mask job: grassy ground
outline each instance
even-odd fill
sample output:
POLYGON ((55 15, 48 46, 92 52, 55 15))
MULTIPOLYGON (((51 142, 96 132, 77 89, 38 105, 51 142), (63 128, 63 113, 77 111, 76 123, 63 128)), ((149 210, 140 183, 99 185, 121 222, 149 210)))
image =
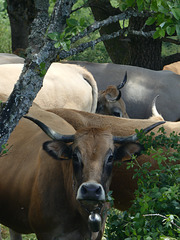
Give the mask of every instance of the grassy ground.
MULTIPOLYGON (((10 237, 8 228, 2 225, 1 226, 1 230, 2 240, 10 240, 10 237)), ((35 234, 26 234, 28 235, 23 234, 22 236, 23 240, 36 240, 36 238, 35 234)))

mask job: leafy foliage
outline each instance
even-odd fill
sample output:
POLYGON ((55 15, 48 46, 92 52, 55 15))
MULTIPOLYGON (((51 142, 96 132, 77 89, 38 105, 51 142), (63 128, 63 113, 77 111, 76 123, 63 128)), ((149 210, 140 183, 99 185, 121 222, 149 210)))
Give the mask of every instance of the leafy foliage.
POLYGON ((145 154, 152 155, 153 163, 157 165, 157 170, 151 170, 152 163, 147 162, 140 166, 136 160, 132 163, 129 164, 129 168, 136 166, 134 177, 138 179, 138 188, 135 194, 136 198, 128 212, 121 213, 114 209, 110 213, 105 231, 106 240, 116 240, 120 239, 127 240, 150 240, 159 239, 163 240, 167 239, 172 240, 176 240, 180 239, 180 178, 179 174, 180 170, 180 166, 179 162, 180 156, 180 134, 178 135, 173 132, 167 137, 163 127, 159 131, 161 134, 155 137, 153 132, 148 136, 143 135, 140 142, 145 144, 145 154), (170 152, 170 148, 174 152, 170 152), (165 147, 166 151, 163 151, 165 147))
POLYGON ((156 26, 156 30, 153 37, 156 39, 157 38, 161 38, 165 36, 167 33, 170 37, 171 36, 175 34, 180 37, 180 4, 179 0, 173 0, 169 1, 163 0, 136 0, 138 1, 132 0, 111 0, 112 5, 115 7, 119 7, 121 11, 125 11, 129 8, 139 9, 137 10, 140 11, 150 12, 151 16, 147 19, 146 24, 146 25, 150 25, 155 24, 156 26))
POLYGON ((70 50, 71 44, 71 38, 84 30, 87 25, 85 19, 86 18, 81 18, 78 22, 76 19, 70 18, 71 19, 67 19, 67 26, 64 32, 60 34, 61 33, 54 32, 47 35, 51 38, 51 39, 55 41, 55 47, 57 48, 62 47, 63 50, 68 51, 70 50))
POLYGON ((10 25, 8 16, 6 8, 6 1, 4 0, 0 0, 0 34, 0 52, 11 52, 11 38, 10 25))

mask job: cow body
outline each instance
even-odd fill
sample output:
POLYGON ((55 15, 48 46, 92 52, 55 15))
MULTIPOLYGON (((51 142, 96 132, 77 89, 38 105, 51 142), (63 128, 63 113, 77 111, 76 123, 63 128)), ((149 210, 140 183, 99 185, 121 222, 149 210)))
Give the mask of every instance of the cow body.
MULTIPOLYGON (((22 119, 10 138, 9 146, 13 145, 7 156, 2 157, 0 161, 4 166, 0 171, 1 178, 0 181, 0 222, 17 232, 22 233, 28 233, 35 232, 39 239, 53 239, 57 238, 61 240, 73 240, 90 239, 90 235, 87 223, 88 216, 86 211, 81 212, 80 204, 76 199, 74 187, 75 183, 73 180, 72 161, 64 161, 52 160, 45 151, 41 151, 44 140, 49 140, 42 130, 33 123, 28 120, 22 119), (24 153, 20 151, 22 145, 24 149, 24 153), (7 192, 9 184, 11 190, 7 192), (17 140, 17 134, 19 137, 17 140)), ((53 114, 46 113, 37 107, 33 107, 30 113, 49 124, 55 129, 62 128, 64 133, 69 134, 74 133, 74 129, 66 122, 53 114)), ((95 236, 91 239, 98 239, 98 233, 93 233, 95 236)))
MULTIPOLYGON (((58 63, 53 63, 50 67, 45 76, 42 88, 35 99, 34 102, 44 109, 59 107, 69 108, 86 111, 95 112, 97 104, 98 92, 96 83, 92 75, 88 71, 81 67, 76 65, 72 65, 68 64, 66 65, 58 63)), ((5 64, 0 66, 0 92, 9 96, 13 89, 14 85, 19 78, 23 68, 23 64, 5 64)))
MULTIPOLYGON (((77 130, 85 126, 90 127, 94 126, 99 127, 103 126, 105 128, 109 129, 113 135, 127 136, 133 134, 135 129, 139 129, 144 128, 153 123, 158 121, 162 121, 164 119, 160 116, 154 116, 148 119, 118 119, 117 117, 97 115, 87 113, 79 111, 70 110, 62 109, 54 109, 50 110, 67 121, 69 123, 77 130)), ((113 166, 113 173, 112 180, 110 188, 113 192, 113 196, 115 200, 114 203, 116 208, 123 211, 128 209, 132 204, 133 199, 134 201, 134 192, 137 187, 137 183, 136 179, 133 179, 134 172, 134 168, 127 170, 127 165, 125 162, 119 167, 113 166)), ((168 136, 171 132, 180 133, 180 122, 169 122, 164 123, 163 126, 168 136)), ((140 165, 148 161, 152 163, 152 168, 157 168, 157 164, 155 160, 153 160, 151 156, 146 156, 142 155, 137 158, 140 165)), ((156 129, 154 131, 156 134, 156 129)))
POLYGON ((18 56, 14 54, 6 53, 0 53, 0 64, 13 64, 22 63, 23 65, 24 61, 24 58, 18 56))
MULTIPOLYGON (((97 202, 101 203, 108 191, 110 183, 112 177, 112 189, 119 208, 124 210, 130 204, 137 184, 131 178, 133 173, 127 172, 126 166, 119 168, 114 168, 112 176, 111 173, 113 160, 122 161, 130 159, 132 154, 141 150, 139 144, 128 142, 114 144, 113 140, 113 136, 128 136, 134 133, 134 129, 141 129, 157 122, 153 120, 143 120, 121 119, 116 117, 94 114, 67 109, 54 109, 49 112, 44 111, 37 106, 33 106, 28 114, 40 120, 62 134, 71 135, 76 134, 72 145, 65 141, 50 141, 50 138, 38 127, 33 123, 26 119, 22 119, 12 134, 9 140, 10 149, 7 155, 0 159, 0 222, 17 232, 22 233, 28 233, 35 232, 39 239, 79 240, 83 239, 99 240, 102 236, 106 217, 105 210, 109 205, 104 202, 98 213, 102 216, 102 225, 99 231, 91 233, 88 223, 88 216, 92 209, 96 208, 97 202), (86 194, 88 188, 90 188, 90 195, 81 206, 80 202, 86 194), (88 201, 94 199, 93 190, 94 183, 97 188, 95 196, 98 197, 98 201, 90 201, 90 206, 88 201), (72 155, 68 155, 71 153, 66 151, 72 148, 72 155), (80 172, 76 170, 80 167, 80 172), (116 147, 118 151, 114 151, 116 147)), ((171 130, 179 131, 180 123, 167 123, 164 126, 168 134, 171 130)), ((148 155, 146 159, 140 157, 138 161, 152 161, 148 155)))
POLYGON ((175 62, 168 65, 165 65, 163 68, 163 70, 168 70, 180 75, 180 61, 176 62, 175 62))
POLYGON ((164 118, 166 120, 171 121, 175 121, 180 118, 180 110, 179 106, 180 98, 179 92, 180 86, 180 76, 172 72, 168 71, 155 71, 143 68, 132 66, 115 64, 111 63, 94 63, 77 61, 67 62, 68 63, 74 63, 85 67, 89 71, 91 72, 96 80, 97 84, 99 90, 103 90, 109 85, 117 85, 123 80, 126 70, 127 72, 127 82, 125 86, 121 89, 122 94, 122 98, 126 105, 127 114, 128 114, 130 118, 137 118, 146 119, 151 116, 151 104, 155 96, 159 95, 160 96, 157 104, 157 108, 164 118))
MULTIPOLYGON (((12 134, 8 142, 10 147, 8 154, 0 159, 0 222, 15 231, 21 233, 36 233, 38 239, 80 240, 85 239, 97 240, 101 239, 103 233, 106 216, 105 209, 109 207, 104 201, 105 196, 108 192, 111 179, 111 172, 113 164, 113 158, 117 160, 125 160, 131 158, 128 148, 133 146, 133 151, 137 152, 141 149, 139 145, 131 142, 114 145, 113 139, 113 135, 119 136, 126 136, 134 132, 134 128, 145 127, 156 122, 151 120, 143 121, 137 121, 101 115, 93 114, 65 109, 57 109, 47 112, 41 109, 37 106, 33 106, 28 114, 42 121, 55 130, 69 136, 76 135, 72 145, 64 140, 59 141, 55 140, 51 141, 49 137, 38 127, 33 123, 26 119, 22 119, 12 134), (88 221, 88 217, 91 211, 98 211, 102 219, 102 224, 98 232, 92 232, 89 227, 88 221), (119 151, 114 151, 117 146, 121 147, 119 151)), ((123 189, 118 189, 116 195, 121 198, 127 197, 120 194, 123 189)))

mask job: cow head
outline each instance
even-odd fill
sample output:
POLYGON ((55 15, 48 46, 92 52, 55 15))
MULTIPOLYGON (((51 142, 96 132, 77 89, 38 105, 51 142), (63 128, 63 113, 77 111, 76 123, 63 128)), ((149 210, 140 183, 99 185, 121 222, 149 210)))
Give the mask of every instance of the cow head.
MULTIPOLYGON (((142 147, 139 143, 135 143, 138 139, 136 134, 126 137, 113 136, 109 130, 101 128, 86 128, 78 130, 75 135, 62 135, 56 132, 41 122, 33 118, 25 116, 29 119, 37 124, 53 141, 48 141, 43 144, 43 148, 49 155, 58 160, 72 160, 73 169, 74 189, 76 194, 76 198, 82 205, 85 210, 91 212, 96 212, 100 213, 102 205, 106 200, 106 195, 109 190, 113 165, 114 161, 119 161, 131 159, 132 154, 140 154, 142 147)), ((144 133, 146 133, 164 122, 158 122, 143 130, 144 133)))
POLYGON ((121 93, 120 89, 124 86, 127 80, 127 73, 126 71, 123 82, 120 85, 116 86, 108 86, 106 90, 102 91, 99 91, 98 101, 97 106, 96 113, 107 115, 111 115, 119 117, 124 117, 128 118, 128 116, 126 112, 126 107, 124 102, 122 98, 121 97, 121 93))

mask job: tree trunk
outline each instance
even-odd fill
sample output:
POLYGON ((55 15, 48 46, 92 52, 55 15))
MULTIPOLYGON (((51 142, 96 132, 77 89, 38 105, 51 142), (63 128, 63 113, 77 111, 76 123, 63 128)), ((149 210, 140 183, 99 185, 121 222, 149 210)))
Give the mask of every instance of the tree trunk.
POLYGON ((35 4, 34 0, 25 0, 27 1, 21 0, 7 0, 7 9, 10 21, 11 29, 12 49, 12 51, 18 54, 21 51, 25 50, 28 46, 28 37, 30 33, 31 29, 31 24, 37 14, 37 9, 35 8, 35 4))
MULTIPOLYGON (((146 38, 142 36, 129 35, 130 40, 131 38, 130 45, 130 57, 131 55, 130 61, 130 65, 142 67, 151 69, 155 70, 159 70, 162 69, 162 63, 161 54, 162 42, 160 39, 146 38)), ((146 18, 135 17, 131 17, 129 24, 130 29, 137 30, 139 31, 144 26, 146 19, 146 18)), ((143 30, 146 32, 150 31, 155 29, 155 27, 153 26, 148 26, 143 30)))
MULTIPOLYGON (((115 38, 104 42, 105 47, 113 63, 126 64, 128 64, 129 60, 128 41, 126 38, 122 37, 117 37, 115 38)), ((120 10, 112 7, 109 0, 92 0, 94 1, 89 0, 89 5, 96 21, 101 21, 109 17, 110 16, 116 15, 120 13, 120 10)), ((110 34, 114 32, 116 32, 121 29, 120 26, 119 22, 116 22, 104 27, 102 27, 99 31, 101 36, 104 34, 110 34)))
MULTIPOLYGON (((161 54, 161 50, 162 42, 160 39, 156 40, 149 38, 141 37, 143 36, 128 35, 128 38, 122 37, 118 37, 108 41, 104 41, 104 44, 109 55, 112 61, 112 62, 122 64, 132 65, 157 70, 162 69, 161 54)), ((112 7, 109 0, 95 0, 91 1, 89 0, 89 4, 93 13, 95 20, 100 21, 98 20, 103 20, 109 17, 120 13, 120 11, 112 7)), ((139 31, 143 27, 146 20, 145 18, 135 17, 130 17, 129 23, 130 29, 139 31)), ((101 28, 100 32, 101 36, 104 34, 109 34, 113 32, 117 31, 121 28, 118 22, 101 28)), ((144 31, 150 31, 155 29, 155 26, 149 26, 144 29, 144 31)))

